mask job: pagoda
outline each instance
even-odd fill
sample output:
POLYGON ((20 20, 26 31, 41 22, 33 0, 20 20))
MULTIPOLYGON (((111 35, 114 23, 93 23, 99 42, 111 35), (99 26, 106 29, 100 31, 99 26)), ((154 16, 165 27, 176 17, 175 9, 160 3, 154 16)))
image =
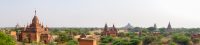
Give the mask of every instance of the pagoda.
POLYGON ((166 30, 168 32, 172 32, 173 30, 171 26, 171 25, 170 21, 169 23, 166 30))
POLYGON ((46 43, 50 42, 52 38, 51 37, 51 36, 48 31, 48 27, 46 26, 45 28, 40 22, 39 24, 39 20, 37 16, 36 15, 36 11, 35 9, 35 14, 32 20, 32 23, 22 28, 19 36, 19 41, 28 42, 29 42, 29 43, 34 41, 37 42, 42 42, 46 43))
POLYGON ((102 35, 106 35, 107 36, 108 35, 113 36, 117 36, 118 32, 119 31, 116 29, 114 24, 113 23, 113 27, 108 27, 106 23, 105 26, 102 32, 102 35))

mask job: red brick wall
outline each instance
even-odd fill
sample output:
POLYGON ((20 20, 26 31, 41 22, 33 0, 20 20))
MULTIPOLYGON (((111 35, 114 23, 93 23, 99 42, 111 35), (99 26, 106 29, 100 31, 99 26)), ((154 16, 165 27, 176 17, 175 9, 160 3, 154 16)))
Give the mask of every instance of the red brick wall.
POLYGON ((79 39, 79 45, 93 45, 94 44, 93 40, 85 40, 79 39))

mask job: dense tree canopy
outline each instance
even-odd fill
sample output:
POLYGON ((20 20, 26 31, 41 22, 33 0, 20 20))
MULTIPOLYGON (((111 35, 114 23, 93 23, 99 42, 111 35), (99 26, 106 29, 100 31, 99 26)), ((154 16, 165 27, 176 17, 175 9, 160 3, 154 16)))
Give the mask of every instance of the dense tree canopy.
POLYGON ((4 34, 6 33, 0 32, 0 45, 15 45, 16 43, 16 42, 11 36, 4 34))
POLYGON ((112 43, 112 45, 130 45, 130 42, 128 40, 124 39, 115 39, 112 43))
POLYGON ((157 29, 153 27, 148 27, 147 29, 151 32, 155 31, 157 29))
POLYGON ((190 38, 183 34, 174 34, 172 38, 174 42, 175 42, 181 45, 188 45, 190 40, 190 38))
POLYGON ((61 43, 67 42, 74 39, 73 38, 73 37, 69 35, 63 34, 59 34, 58 38, 54 41, 58 42, 62 42, 61 43))
POLYGON ((135 37, 130 40, 130 45, 138 45, 140 43, 141 39, 139 37, 135 37))
POLYGON ((102 36, 101 38, 101 42, 104 43, 108 43, 113 41, 113 38, 110 36, 102 36))
POLYGON ((154 36, 145 36, 143 40, 144 45, 145 44, 149 44, 156 40, 156 37, 154 36))
POLYGON ((67 45, 78 45, 78 42, 74 40, 71 40, 67 42, 67 45))

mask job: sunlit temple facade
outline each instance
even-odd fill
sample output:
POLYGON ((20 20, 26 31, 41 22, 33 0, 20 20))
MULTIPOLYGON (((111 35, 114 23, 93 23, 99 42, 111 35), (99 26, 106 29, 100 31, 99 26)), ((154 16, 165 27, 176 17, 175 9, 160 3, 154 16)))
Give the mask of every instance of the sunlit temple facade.
POLYGON ((37 16, 36 17, 36 12, 35 10, 35 14, 32 20, 32 23, 26 26, 21 28, 20 34, 17 36, 19 36, 18 39, 20 41, 33 42, 33 41, 38 42, 42 42, 47 43, 52 40, 50 39, 52 38, 48 31, 48 27, 46 25, 46 27, 40 23, 39 24, 39 20, 37 16))

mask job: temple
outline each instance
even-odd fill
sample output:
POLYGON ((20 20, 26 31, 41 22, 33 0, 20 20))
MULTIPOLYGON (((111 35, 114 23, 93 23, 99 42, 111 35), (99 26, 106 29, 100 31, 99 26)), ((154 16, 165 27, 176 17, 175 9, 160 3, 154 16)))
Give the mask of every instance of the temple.
POLYGON ((170 21, 166 30, 168 32, 172 32, 173 31, 171 25, 170 21))
POLYGON ((108 35, 113 36, 117 36, 118 31, 113 24, 113 27, 108 27, 106 23, 105 26, 102 32, 102 35, 106 35, 107 36, 108 35))
POLYGON ((98 45, 98 37, 94 35, 91 35, 81 34, 79 38, 78 39, 79 45, 98 45))
POLYGON ((32 23, 22 28, 21 29, 18 40, 21 41, 25 42, 29 42, 29 43, 34 41, 36 42, 40 42, 49 43, 47 42, 51 41, 51 36, 48 31, 48 27, 46 26, 47 27, 43 27, 45 26, 40 23, 39 24, 39 20, 37 16, 36 17, 36 12, 35 10, 35 14, 32 20, 32 23))
POLYGON ((154 24, 154 28, 156 32, 159 32, 159 29, 158 31, 157 26, 158 25, 154 24))

